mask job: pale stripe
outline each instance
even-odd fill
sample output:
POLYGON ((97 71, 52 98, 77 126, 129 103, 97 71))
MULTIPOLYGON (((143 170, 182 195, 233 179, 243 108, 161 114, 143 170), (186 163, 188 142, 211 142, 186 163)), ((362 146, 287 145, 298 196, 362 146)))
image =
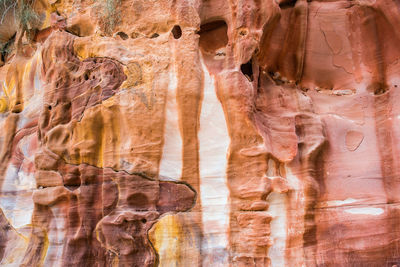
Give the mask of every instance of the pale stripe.
POLYGON ((200 147, 200 180, 201 202, 203 213, 202 217, 203 221, 204 237, 202 246, 203 266, 228 266, 228 255, 227 251, 228 241, 229 209, 228 200, 229 192, 227 186, 226 170, 227 164, 227 153, 230 141, 226 125, 226 122, 222 106, 216 95, 214 80, 210 75, 204 63, 201 59, 204 76, 204 94, 201 111, 200 120, 200 129, 198 135, 200 147))

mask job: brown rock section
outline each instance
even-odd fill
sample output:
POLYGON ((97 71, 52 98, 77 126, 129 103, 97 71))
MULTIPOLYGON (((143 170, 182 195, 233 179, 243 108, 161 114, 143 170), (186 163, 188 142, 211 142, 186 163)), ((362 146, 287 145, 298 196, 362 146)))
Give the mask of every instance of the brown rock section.
POLYGON ((60 215, 66 219, 65 229, 66 233, 63 242, 62 258, 60 262, 63 267, 72 264, 79 266, 106 266, 116 262, 121 266, 154 266, 157 261, 157 257, 147 237, 147 232, 162 214, 169 212, 177 212, 189 210, 194 205, 195 193, 188 185, 153 180, 141 174, 129 174, 125 172, 117 172, 110 169, 103 169, 84 164, 78 166, 64 163, 60 160, 56 163, 53 156, 43 153, 35 163, 41 180, 49 181, 40 185, 38 190, 34 192, 33 199, 35 206, 32 222, 33 229, 28 247, 24 257, 23 266, 40 265, 46 253, 51 221, 56 218, 52 211, 55 207, 59 208, 60 215), (44 164, 52 161, 56 164, 52 166, 44 164), (60 180, 61 184, 53 185, 60 180))

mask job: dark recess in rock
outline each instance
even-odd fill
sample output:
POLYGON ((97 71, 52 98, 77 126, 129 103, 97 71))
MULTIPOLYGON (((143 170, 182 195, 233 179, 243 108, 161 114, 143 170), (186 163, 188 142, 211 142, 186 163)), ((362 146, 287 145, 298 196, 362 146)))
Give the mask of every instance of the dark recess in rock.
POLYGON ((172 30, 173 31, 171 31, 175 39, 177 39, 181 38, 182 34, 182 31, 180 26, 179 25, 175 25, 172 30))
POLYGON ((212 22, 201 25, 199 33, 200 37, 200 46, 204 51, 208 52, 212 52, 219 48, 226 46, 228 42, 227 29, 227 25, 225 21, 221 20, 217 20, 212 22))
POLYGON ((253 77, 252 60, 251 60, 246 63, 241 65, 241 72, 245 75, 248 80, 249 78, 249 81, 253 81, 254 77, 253 77))
POLYGON ((119 32, 116 34, 122 38, 120 39, 126 40, 130 37, 125 33, 123 32, 119 32))

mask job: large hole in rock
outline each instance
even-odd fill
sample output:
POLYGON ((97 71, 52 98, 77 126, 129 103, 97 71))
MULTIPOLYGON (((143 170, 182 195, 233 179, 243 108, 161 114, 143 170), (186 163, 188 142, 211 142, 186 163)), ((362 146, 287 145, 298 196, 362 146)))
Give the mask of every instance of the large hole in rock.
POLYGON ((171 31, 175 39, 179 39, 182 35, 182 31, 179 25, 175 25, 172 30, 173 31, 171 31))
POLYGON ((241 65, 241 71, 246 77, 249 81, 253 81, 254 78, 253 73, 252 64, 252 60, 250 59, 251 60, 246 63, 241 65))
POLYGON ((279 3, 279 6, 281 9, 292 8, 295 6, 297 0, 281 0, 277 3, 279 3))
POLYGON ((212 22, 201 25, 199 33, 200 37, 199 43, 201 48, 204 52, 213 53, 219 48, 225 47, 228 42, 227 29, 227 25, 225 21, 221 20, 217 20, 212 22))

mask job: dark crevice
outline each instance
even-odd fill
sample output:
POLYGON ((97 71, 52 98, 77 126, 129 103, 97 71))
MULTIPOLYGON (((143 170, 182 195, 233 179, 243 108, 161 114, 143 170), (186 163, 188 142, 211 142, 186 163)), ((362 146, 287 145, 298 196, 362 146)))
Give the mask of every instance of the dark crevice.
POLYGON ((72 35, 79 37, 83 37, 81 36, 80 36, 79 31, 80 30, 75 28, 77 27, 73 27, 69 28, 63 29, 66 30, 64 31, 72 35))
POLYGON ((295 6, 297 0, 284 0, 280 2, 279 5, 279 6, 281 9, 292 8, 295 6))
POLYGON ((383 94, 387 92, 387 89, 381 88, 380 88, 375 91, 374 92, 375 95, 379 95, 383 94))
POLYGON ((263 76, 263 72, 261 67, 259 67, 259 72, 257 80, 257 94, 260 94, 262 89, 261 90, 261 85, 263 76))
POLYGON ((15 40, 16 34, 15 32, 12 37, 7 41, 1 49, 0 51, 1 53, 1 60, 2 62, 6 62, 7 56, 11 51, 11 47, 15 40))
POLYGON ((374 93, 374 95, 380 95, 385 93, 390 90, 389 89, 387 85, 383 82, 375 82, 368 86, 367 90, 374 93))
POLYGON ((121 39, 126 40, 130 37, 125 33, 123 32, 119 32, 115 35, 117 35, 121 37, 121 39))
POLYGON ((207 23, 200 26, 200 30, 198 33, 200 36, 199 43, 202 50, 209 53, 214 54, 218 49, 226 46, 228 42, 228 37, 227 32, 228 28, 226 22, 222 20, 219 20, 207 23))
POLYGON ((249 81, 253 81, 254 79, 252 64, 252 59, 246 63, 241 65, 240 70, 241 68, 241 71, 246 77, 249 81))
POLYGON ((201 25, 199 33, 200 35, 205 32, 212 31, 222 27, 226 27, 226 22, 222 20, 218 20, 209 23, 203 24, 201 25))
POLYGON ((180 26, 179 25, 175 25, 172 30, 173 31, 171 31, 175 39, 179 39, 182 35, 182 31, 180 26))

